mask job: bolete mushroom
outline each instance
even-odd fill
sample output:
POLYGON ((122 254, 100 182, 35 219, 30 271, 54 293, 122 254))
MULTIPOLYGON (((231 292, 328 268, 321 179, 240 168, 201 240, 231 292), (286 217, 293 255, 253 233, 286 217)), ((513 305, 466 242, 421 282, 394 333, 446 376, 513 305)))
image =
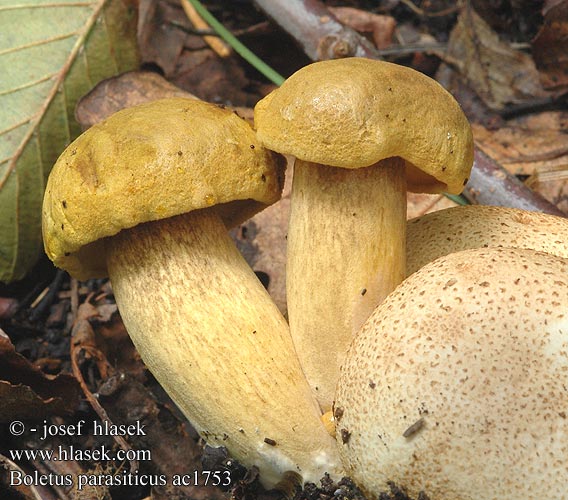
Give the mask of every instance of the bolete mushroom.
POLYGON ((407 275, 411 274, 436 258, 455 252, 468 249, 499 246, 503 247, 526 248, 541 251, 568 258, 568 219, 547 214, 505 207, 471 205, 450 208, 427 214, 408 221, 407 228, 407 275))
POLYGON ((221 445, 246 466, 258 465, 263 483, 273 485, 286 470, 298 473, 306 480, 318 480, 324 472, 337 473, 338 459, 334 441, 321 425, 318 408, 298 362, 286 322, 227 234, 227 228, 278 199, 283 175, 280 158, 262 147, 249 124, 231 111, 203 102, 175 97, 125 109, 85 132, 64 151, 50 174, 43 206, 43 227, 46 252, 54 262, 79 278, 109 275, 123 321, 147 367, 210 445, 221 445))
POLYGON ((434 500, 522 499, 565 498, 568 479, 568 394, 566 378, 568 371, 568 259, 526 249, 489 248, 462 251, 442 257, 426 265, 405 280, 374 312, 353 341, 341 371, 335 408, 341 455, 347 473, 374 500, 391 480, 415 498, 421 491, 434 500))
POLYGON ((291 198, 291 213, 288 232, 287 291, 290 328, 302 366, 324 412, 330 409, 341 362, 352 337, 376 306, 405 277, 406 190, 461 193, 473 163, 473 145, 470 127, 457 102, 437 82, 414 70, 394 64, 360 58, 316 62, 301 69, 255 106, 255 124, 260 141, 269 149, 296 157, 291 198))

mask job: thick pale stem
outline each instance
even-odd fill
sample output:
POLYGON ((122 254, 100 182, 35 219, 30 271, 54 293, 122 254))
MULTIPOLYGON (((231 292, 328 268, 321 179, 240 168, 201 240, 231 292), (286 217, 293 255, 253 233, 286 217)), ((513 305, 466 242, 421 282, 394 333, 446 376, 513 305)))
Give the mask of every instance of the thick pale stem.
POLYGON ((247 466, 258 465, 264 483, 271 486, 288 470, 298 472, 305 480, 318 481, 324 472, 338 473, 338 462, 334 441, 319 421, 319 410, 297 360, 287 324, 263 287, 231 241, 222 222, 213 211, 204 210, 166 220, 144 224, 122 232, 109 242, 108 268, 119 309, 127 329, 145 363, 160 383, 208 443, 227 447, 231 454, 247 466))
POLYGON ((302 367, 323 411, 330 411, 340 367, 352 338, 377 305, 405 278, 406 185, 403 160, 392 158, 366 168, 352 170, 296 161, 291 199, 291 212, 288 237, 287 284, 288 309, 291 332, 302 367))

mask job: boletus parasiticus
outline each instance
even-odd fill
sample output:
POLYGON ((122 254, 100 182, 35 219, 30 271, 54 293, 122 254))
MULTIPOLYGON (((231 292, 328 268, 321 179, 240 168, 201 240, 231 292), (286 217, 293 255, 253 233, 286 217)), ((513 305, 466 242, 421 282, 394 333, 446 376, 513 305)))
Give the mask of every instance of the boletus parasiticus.
POLYGON ((287 283, 288 310, 291 331, 302 366, 324 412, 330 411, 341 362, 352 338, 375 307, 405 278, 406 191, 460 193, 466 183, 473 161, 473 143, 469 123, 454 98, 435 81, 416 71, 399 65, 361 58, 347 58, 315 63, 302 68, 255 106, 255 125, 259 139, 267 148, 296 157, 291 198, 291 213, 288 232, 287 283))
POLYGON ((447 255, 426 265, 407 278, 374 312, 353 341, 342 368, 334 410, 341 456, 347 473, 374 500, 391 480, 415 499, 422 492, 434 500, 525 499, 565 498, 568 478, 568 389, 568 259, 533 250, 496 247, 468 250, 447 255))
POLYGON ((148 368, 209 444, 225 446, 245 466, 258 466, 263 484, 274 485, 287 470, 301 475, 304 480, 316 481, 326 472, 337 473, 338 459, 334 441, 320 424, 319 409, 300 367, 289 333, 288 325, 227 234, 228 228, 279 199, 283 175, 282 158, 263 148, 251 127, 233 112, 210 104, 181 97, 147 103, 117 112, 76 139, 59 158, 50 175, 43 204, 43 229, 46 252, 55 263, 80 279, 109 275, 124 324, 148 368))

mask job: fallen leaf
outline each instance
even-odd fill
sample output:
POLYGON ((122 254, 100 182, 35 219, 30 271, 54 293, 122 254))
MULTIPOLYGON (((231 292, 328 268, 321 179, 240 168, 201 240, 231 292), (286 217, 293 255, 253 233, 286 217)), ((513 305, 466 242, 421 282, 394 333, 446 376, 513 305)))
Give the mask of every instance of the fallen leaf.
POLYGON ((54 377, 45 375, 25 358, 16 352, 7 335, 0 328, 0 400, 2 404, 0 408, 0 422, 7 422, 15 420, 38 419, 53 415, 71 414, 76 408, 79 401, 80 390, 75 378, 67 374, 61 374, 54 377))
POLYGON ((0 297, 0 319, 10 319, 16 312, 20 303, 16 299, 8 297, 0 297))
POLYGON ((532 175, 542 171, 553 169, 568 164, 568 140, 565 132, 568 127, 568 112, 562 111, 555 111, 521 116, 507 121, 505 125, 498 129, 490 130, 477 123, 472 125, 475 140, 481 147, 485 151, 512 174, 519 175, 532 175))
POLYGON ((80 96, 90 89, 94 83, 117 72, 132 69, 137 66, 136 27, 136 0, 79 0, 72 2, 59 2, 4 0, 0 6, 0 25, 2 29, 0 40, 0 169, 0 281, 10 281, 22 277, 39 256, 42 247, 41 230, 41 207, 46 178, 53 164, 65 146, 81 131, 73 116, 74 107, 80 96))
POLYGON ((83 128, 86 129, 122 109, 161 98, 172 97, 178 97, 197 98, 191 94, 175 86, 157 73, 145 71, 132 71, 101 81, 90 91, 79 100, 76 110, 76 118, 83 128))
POLYGON ((142 65, 156 65, 164 72, 165 76, 169 78, 174 74, 187 39, 188 35, 183 29, 190 29, 191 25, 178 2, 172 2, 161 0, 140 0, 140 27, 139 42, 142 65))
POLYGON ((383 49, 391 45, 396 23, 395 19, 390 16, 381 15, 366 11, 350 7, 327 7, 332 13, 342 24, 346 25, 359 32, 371 34, 375 45, 379 49, 383 49))
MULTIPOLYGON (((174 85, 158 74, 146 71, 132 71, 104 80, 98 84, 78 102, 76 110, 76 117, 81 126, 85 129, 105 119, 114 113, 128 107, 159 99, 171 97, 183 97, 193 99, 198 99, 196 96, 174 85)), ((238 115, 247 120, 252 126, 253 112, 251 108, 227 106, 236 111, 238 115)))
POLYGON ((511 173, 526 176, 525 184, 563 211, 568 214, 568 143, 565 132, 568 128, 568 112, 562 111, 554 111, 525 115, 508 121, 506 126, 491 132, 478 125, 472 126, 476 142, 511 173))
POLYGON ((463 76, 482 99, 490 108, 500 110, 508 105, 550 96, 541 86, 539 74, 532 58, 528 55, 511 48, 509 44, 500 40, 498 36, 480 16, 471 7, 465 6, 459 16, 457 23, 450 35, 447 51, 439 55, 463 76))
POLYGON ((568 85, 568 0, 562 0, 546 6, 543 10, 544 22, 532 43, 533 56, 537 66, 540 71, 541 81, 545 89, 566 89, 568 85))

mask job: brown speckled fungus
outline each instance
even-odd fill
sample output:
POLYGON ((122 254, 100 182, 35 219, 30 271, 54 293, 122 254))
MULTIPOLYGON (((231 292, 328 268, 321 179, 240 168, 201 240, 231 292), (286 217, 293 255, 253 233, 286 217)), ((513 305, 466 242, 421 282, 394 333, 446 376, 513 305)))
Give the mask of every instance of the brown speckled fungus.
POLYGON ((568 219, 541 213, 505 207, 473 205, 456 207, 438 211, 407 221, 407 275, 411 274, 426 264, 444 255, 462 250, 486 247, 497 247, 528 248, 568 258, 568 219))
POLYGON ((82 134, 61 156, 50 174, 43 206, 43 227, 46 252, 57 265, 79 278, 109 275, 124 324, 147 366, 200 433, 212 446, 221 445, 246 466, 257 465, 263 482, 273 486, 286 470, 301 474, 304 480, 317 481, 324 472, 336 473, 338 460, 334 442, 319 421, 319 410, 297 360, 287 324, 268 295, 227 234, 228 228, 279 199, 283 171, 279 157, 263 148, 249 125, 232 112, 201 101, 176 98, 149 103, 120 111, 82 134))
POLYGON ((352 344, 341 372, 335 408, 342 408, 341 427, 350 429, 350 440, 339 448, 347 474, 373 499, 391 480, 414 497, 422 491, 435 500, 524 499, 565 498, 568 479, 568 427, 566 417, 568 406, 568 259, 527 249, 487 248, 453 253, 427 264, 408 278, 375 310, 352 344), (370 378, 377 382, 372 390, 368 383, 370 378))
POLYGON ((269 149, 296 157, 291 200, 291 213, 288 236, 287 291, 290 328, 302 366, 324 412, 330 410, 340 365, 352 337, 376 306, 405 276, 406 189, 422 192, 462 192, 473 161, 473 145, 470 127, 457 102, 435 81, 411 69, 390 63, 359 58, 347 58, 315 63, 301 69, 255 106, 255 123, 260 141, 269 149))

